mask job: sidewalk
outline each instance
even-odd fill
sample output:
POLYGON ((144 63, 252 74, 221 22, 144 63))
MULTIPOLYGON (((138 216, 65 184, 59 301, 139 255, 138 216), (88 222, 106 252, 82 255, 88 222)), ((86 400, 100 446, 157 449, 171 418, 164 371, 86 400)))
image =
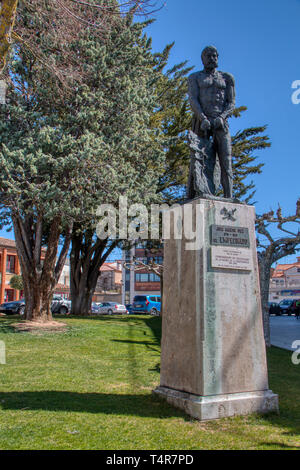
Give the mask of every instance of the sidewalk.
POLYGON ((292 343, 296 340, 300 340, 300 319, 297 321, 295 316, 270 316, 270 322, 271 344, 278 347, 292 351, 296 349, 292 347, 292 343))

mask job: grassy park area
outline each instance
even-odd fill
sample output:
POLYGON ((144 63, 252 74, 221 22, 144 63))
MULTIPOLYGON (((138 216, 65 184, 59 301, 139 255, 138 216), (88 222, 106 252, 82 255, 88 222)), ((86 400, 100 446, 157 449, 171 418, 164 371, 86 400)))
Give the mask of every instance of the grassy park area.
POLYGON ((12 317, 0 317, 0 338, 6 345, 6 365, 0 365, 0 449, 104 449, 108 450, 135 449, 161 450, 232 449, 300 449, 300 366, 292 365, 290 352, 274 348, 268 352, 270 388, 280 396, 280 415, 238 417, 202 423, 192 419, 153 396, 151 392, 159 383, 161 319, 156 317, 136 316, 102 316, 93 318, 62 318, 67 328, 61 332, 27 331, 16 331, 12 325, 17 319, 12 317))

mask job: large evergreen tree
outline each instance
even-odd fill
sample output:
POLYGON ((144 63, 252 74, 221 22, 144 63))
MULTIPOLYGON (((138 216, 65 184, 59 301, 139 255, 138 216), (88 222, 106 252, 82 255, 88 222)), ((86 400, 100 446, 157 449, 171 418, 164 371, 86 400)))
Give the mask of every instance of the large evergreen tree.
MULTIPOLYGON (((62 44, 79 35, 82 27, 93 26, 101 33, 108 31, 114 23, 129 12, 139 16, 148 15, 161 8, 159 1, 146 0, 44 0, 1 0, 0 5, 0 73, 4 69, 11 44, 14 40, 22 49, 29 51, 56 75, 66 76, 65 64, 61 67, 54 67, 49 60, 49 52, 40 47, 40 39, 35 30, 32 23, 23 23, 22 18, 25 9, 30 12, 32 17, 39 18, 41 34, 46 34, 49 28, 55 30, 56 42, 62 44), (99 14, 95 20, 95 9, 99 14), (18 18, 15 25, 16 15, 18 18)), ((64 59, 70 59, 65 55, 64 59)))
POLYGON ((155 84, 158 78, 155 58, 151 52, 151 43, 143 34, 144 24, 128 23, 128 28, 117 31, 106 39, 105 48, 99 46, 98 42, 90 38, 81 44, 81 48, 89 52, 85 61, 90 79, 85 83, 84 99, 90 104, 82 110, 82 119, 74 118, 74 128, 81 132, 81 127, 93 132, 107 144, 101 151, 100 158, 107 154, 109 158, 109 168, 105 170, 107 177, 106 183, 99 188, 93 202, 83 209, 86 216, 84 223, 75 225, 72 238, 70 282, 71 283, 72 314, 84 314, 89 312, 101 266, 118 243, 118 240, 99 240, 95 232, 95 211, 101 202, 110 203, 117 207, 120 195, 127 195, 129 204, 136 203, 148 204, 158 200, 157 195, 158 176, 161 172, 163 155, 162 150, 163 139, 154 132, 149 125, 150 116, 156 104, 155 84), (109 191, 103 192, 107 186, 109 191))
MULTIPOLYGON (((249 177, 256 174, 260 174, 265 163, 256 163, 257 158, 256 151, 265 149, 270 147, 269 137, 265 133, 267 126, 263 126, 251 127, 238 132, 232 136, 233 175, 233 192, 235 197, 250 203, 255 193, 255 186, 252 180, 249 181, 249 177)), ((240 107, 234 112, 235 117, 239 117, 243 111, 247 111, 247 107, 240 107)))
MULTIPOLYGON (((156 182, 163 155, 160 142, 148 125, 155 98, 153 84, 156 77, 149 41, 143 34, 143 25, 134 23, 130 18, 120 19, 120 28, 114 27, 103 41, 94 28, 85 28, 79 40, 65 44, 66 52, 76 58, 79 67, 84 69, 85 83, 76 83, 74 73, 74 86, 70 93, 62 98, 56 95, 56 81, 52 79, 50 72, 32 54, 16 49, 9 69, 12 79, 7 106, 1 112, 0 188, 4 212, 8 210, 12 218, 23 277, 27 319, 51 319, 50 304, 51 298, 69 248, 74 222, 76 235, 95 228, 97 221, 96 213, 98 205, 102 203, 116 204, 119 194, 127 195, 131 201, 148 202, 156 197, 156 182), (64 243, 57 260, 58 244, 61 236, 64 243), (48 243, 42 260, 42 242, 48 243)), ((34 27, 41 36, 45 51, 50 48, 53 60, 59 61, 63 50, 53 51, 53 44, 49 43, 50 35, 42 36, 38 17, 34 27)), ((25 8, 23 21, 35 21, 25 8)))
POLYGON ((162 53, 156 53, 157 69, 160 73, 160 77, 156 85, 158 100, 158 105, 153 111, 150 124, 159 134, 163 135, 166 140, 165 153, 165 164, 164 169, 159 179, 158 191, 163 194, 164 200, 171 203, 184 195, 188 174, 190 153, 187 141, 187 130, 191 127, 192 115, 188 102, 187 91, 187 77, 193 68, 187 66, 187 62, 183 62, 176 65, 170 69, 167 69, 169 59, 174 43, 166 46, 162 53))

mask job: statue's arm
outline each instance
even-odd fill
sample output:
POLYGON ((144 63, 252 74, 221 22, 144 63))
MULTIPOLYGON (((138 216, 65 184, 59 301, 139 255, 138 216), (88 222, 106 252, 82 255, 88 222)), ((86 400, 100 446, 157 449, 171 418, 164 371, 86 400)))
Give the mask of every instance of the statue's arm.
POLYGON ((207 119, 203 111, 199 101, 199 87, 196 79, 195 74, 193 74, 189 76, 188 81, 188 91, 189 101, 192 109, 197 118, 201 121, 203 121, 207 119))
POLYGON ((220 117, 222 117, 223 120, 227 119, 229 115, 231 115, 235 108, 235 84, 234 77, 230 74, 225 74, 225 79, 227 83, 226 95, 227 97, 225 108, 220 117))

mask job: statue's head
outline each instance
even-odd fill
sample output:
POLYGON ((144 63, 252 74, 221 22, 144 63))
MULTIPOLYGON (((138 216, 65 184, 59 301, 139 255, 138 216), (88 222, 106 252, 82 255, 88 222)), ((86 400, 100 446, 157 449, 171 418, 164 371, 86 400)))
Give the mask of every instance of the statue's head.
POLYGON ((201 57, 203 64, 206 69, 214 69, 218 67, 218 59, 219 55, 217 49, 213 46, 206 46, 202 52, 201 57))

